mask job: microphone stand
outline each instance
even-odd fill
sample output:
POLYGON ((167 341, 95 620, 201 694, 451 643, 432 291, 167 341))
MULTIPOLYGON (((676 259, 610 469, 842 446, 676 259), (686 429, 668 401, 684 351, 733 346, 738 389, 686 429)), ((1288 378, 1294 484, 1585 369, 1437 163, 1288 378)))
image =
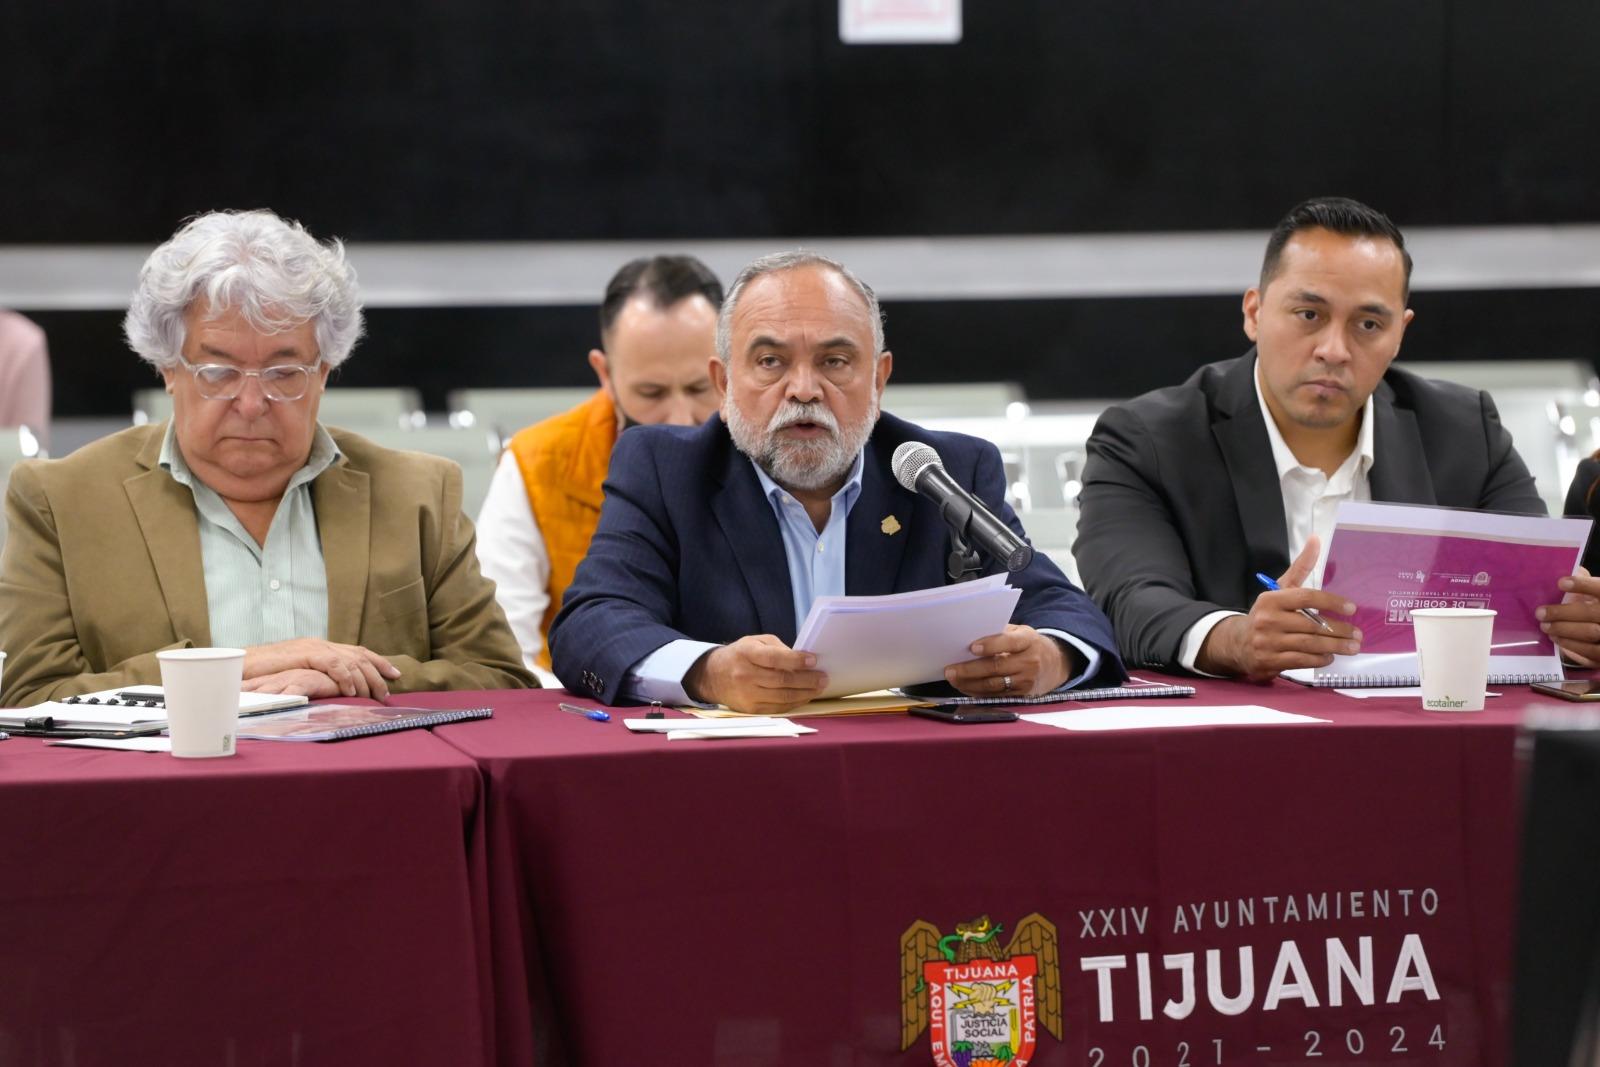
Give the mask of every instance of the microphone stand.
POLYGON ((953 498, 945 501, 940 510, 950 529, 952 548, 947 559, 947 574, 953 584, 974 580, 982 575, 982 562, 976 550, 967 544, 962 534, 972 518, 972 508, 964 501, 953 498))

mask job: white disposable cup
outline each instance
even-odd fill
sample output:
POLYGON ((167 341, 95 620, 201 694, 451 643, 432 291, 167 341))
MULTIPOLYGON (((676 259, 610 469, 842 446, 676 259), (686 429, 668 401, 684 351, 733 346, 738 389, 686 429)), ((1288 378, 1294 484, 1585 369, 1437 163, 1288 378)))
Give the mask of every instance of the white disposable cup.
POLYGON ((1428 608, 1411 611, 1418 656, 1423 709, 1442 711, 1480 711, 1484 706, 1495 610, 1464 608, 1428 608))
POLYGON ((204 758, 234 755, 245 650, 233 648, 187 648, 158 652, 168 722, 172 756, 184 758, 204 758))

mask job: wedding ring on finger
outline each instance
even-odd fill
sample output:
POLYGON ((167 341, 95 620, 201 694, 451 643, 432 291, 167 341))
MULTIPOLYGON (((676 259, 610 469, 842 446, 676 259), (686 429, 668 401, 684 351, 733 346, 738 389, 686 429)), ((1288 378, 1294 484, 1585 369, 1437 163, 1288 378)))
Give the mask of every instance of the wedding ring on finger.
POLYGON ((1012 676, 1007 675, 1002 678, 1002 691, 1009 691, 1012 687, 1012 676))

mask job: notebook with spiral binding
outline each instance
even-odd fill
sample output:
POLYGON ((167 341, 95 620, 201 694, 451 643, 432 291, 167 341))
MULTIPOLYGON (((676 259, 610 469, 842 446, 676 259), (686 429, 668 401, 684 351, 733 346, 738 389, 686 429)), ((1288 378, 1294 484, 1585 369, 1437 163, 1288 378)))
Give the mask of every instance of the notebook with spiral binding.
POLYGON ((1560 680, 1563 674, 1558 651, 1535 617, 1537 607, 1560 600, 1557 580, 1574 572, 1589 533, 1591 520, 1503 514, 1434 507, 1346 502, 1339 504, 1321 584, 1358 606, 1349 620, 1363 635, 1359 654, 1337 657, 1326 667, 1287 671, 1283 677, 1301 684, 1329 688, 1401 687, 1421 684, 1411 612, 1420 608, 1475 608, 1495 611, 1488 676, 1489 685, 1507 685, 1560 680))
POLYGON ((492 708, 437 709, 410 707, 390 707, 333 704, 301 708, 291 711, 259 716, 241 722, 237 737, 242 740, 305 741, 323 742, 344 740, 417 728, 425 728, 492 716, 492 708))

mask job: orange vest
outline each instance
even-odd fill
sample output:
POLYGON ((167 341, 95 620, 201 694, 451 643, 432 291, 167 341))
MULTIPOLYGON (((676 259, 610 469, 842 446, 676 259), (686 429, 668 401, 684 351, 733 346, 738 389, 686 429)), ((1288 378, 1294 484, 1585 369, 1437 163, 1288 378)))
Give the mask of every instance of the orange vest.
POLYGON ((548 633, 580 561, 585 557, 599 518, 603 498, 602 487, 617 436, 616 416, 610 395, 602 388, 593 397, 572 409, 519 431, 507 445, 515 458, 550 562, 548 592, 550 600, 541 625, 544 642, 538 663, 550 668, 548 633))

